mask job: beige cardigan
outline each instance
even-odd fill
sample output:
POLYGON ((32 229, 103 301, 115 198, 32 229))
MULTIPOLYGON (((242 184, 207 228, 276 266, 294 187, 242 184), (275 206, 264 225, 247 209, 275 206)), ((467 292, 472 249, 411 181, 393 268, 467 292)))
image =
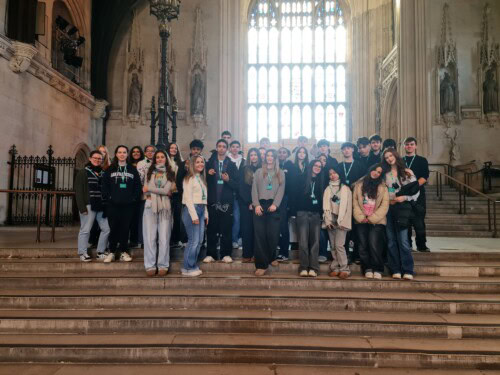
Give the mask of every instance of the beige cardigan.
POLYGON ((363 202, 364 198, 362 192, 362 188, 363 180, 362 180, 356 184, 354 189, 353 204, 353 212, 354 218, 357 223, 361 223, 366 217, 370 224, 379 224, 386 225, 387 223, 386 216, 389 209, 389 195, 387 187, 384 183, 380 184, 378 188, 376 203, 374 212, 371 216, 367 218, 364 213, 363 206, 363 202))
POLYGON ((324 213, 323 217, 325 226, 331 225, 335 226, 339 226, 343 229, 348 230, 348 231, 352 229, 352 195, 351 191, 348 186, 342 185, 340 192, 340 202, 337 223, 333 223, 333 210, 332 205, 335 204, 332 200, 333 195, 331 187, 329 186, 325 189, 323 199, 323 208, 324 213))

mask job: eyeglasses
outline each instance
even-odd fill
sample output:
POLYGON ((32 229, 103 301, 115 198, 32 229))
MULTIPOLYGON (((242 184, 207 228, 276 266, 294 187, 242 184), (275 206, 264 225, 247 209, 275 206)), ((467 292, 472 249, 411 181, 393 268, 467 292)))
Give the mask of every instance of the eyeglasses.
POLYGON ((102 163, 103 159, 101 158, 97 158, 93 157, 90 159, 97 161, 101 161, 102 163))

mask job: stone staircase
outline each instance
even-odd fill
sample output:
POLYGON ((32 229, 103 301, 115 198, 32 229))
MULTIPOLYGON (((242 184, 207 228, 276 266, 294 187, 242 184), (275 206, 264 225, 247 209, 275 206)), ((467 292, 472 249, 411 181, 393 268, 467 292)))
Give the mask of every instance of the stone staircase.
POLYGON ((353 266, 354 276, 346 281, 327 277, 327 265, 322 265, 320 278, 298 278, 296 262, 282 263, 263 278, 253 277, 254 264, 242 264, 238 259, 232 264, 215 263, 202 266, 204 276, 194 279, 184 278, 179 274, 182 251, 174 251, 170 274, 165 278, 147 278, 144 273, 141 250, 134 250, 134 262, 106 264, 100 262, 82 263, 75 257, 76 249, 23 249, 4 248, 0 252, 0 373, 19 374, 113 374, 143 373, 269 374, 401 374, 417 373, 475 374, 498 373, 500 366, 500 253, 414 253, 417 277, 414 281, 366 280, 359 276, 359 267, 353 266))
MULTIPOLYGON (((457 190, 448 186, 443 186, 443 199, 439 202, 436 192, 436 186, 429 186, 426 188, 427 210, 426 224, 427 230, 427 235, 431 237, 470 237, 474 238, 487 237, 492 237, 493 231, 489 231, 488 224, 488 207, 486 199, 478 197, 466 197, 466 214, 459 214, 459 194, 457 190)), ((497 204, 497 221, 500 231, 500 204, 497 204)), ((491 204, 491 215, 493 215, 493 207, 491 204)))

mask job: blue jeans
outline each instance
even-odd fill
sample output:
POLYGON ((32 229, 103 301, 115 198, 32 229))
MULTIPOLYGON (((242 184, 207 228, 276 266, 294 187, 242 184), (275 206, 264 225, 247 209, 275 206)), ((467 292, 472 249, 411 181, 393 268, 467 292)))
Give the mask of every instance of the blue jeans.
POLYGON ((290 236, 288 218, 288 197, 285 195, 282 200, 280 207, 280 233, 279 248, 280 246, 279 254, 288 258, 289 256, 289 252, 290 236))
POLYGON ((205 221, 205 205, 201 204, 196 204, 195 207, 199 220, 199 224, 193 224, 192 219, 186 206, 183 207, 182 212, 182 220, 186 230, 188 238, 188 242, 184 250, 184 255, 183 270, 188 271, 195 271, 199 269, 197 265, 197 260, 204 237, 205 221))
POLYGON ((234 243, 238 243, 240 236, 240 212, 239 203, 237 199, 236 198, 234 199, 233 214, 232 237, 232 242, 234 243))
POLYGON ((408 229, 398 230, 391 211, 389 209, 387 216, 387 224, 386 228, 388 247, 388 266, 392 274, 400 273, 401 274, 409 274, 413 275, 414 264, 410 246, 408 239, 408 229))
POLYGON ((98 253, 104 253, 106 249, 108 243, 108 239, 110 232, 110 228, 108 223, 108 219, 102 217, 103 213, 102 211, 98 212, 91 210, 91 206, 87 204, 87 212, 86 216, 80 213, 80 219, 81 225, 78 237, 78 255, 82 255, 87 251, 88 241, 90 236, 90 232, 94 222, 96 220, 101 230, 98 243, 97 250, 98 253))
MULTIPOLYGON (((329 238, 328 232, 325 228, 320 230, 319 249, 319 256, 323 256, 327 258, 328 258, 328 249, 327 251, 329 238)), ((332 243, 330 247, 333 247, 332 243)))

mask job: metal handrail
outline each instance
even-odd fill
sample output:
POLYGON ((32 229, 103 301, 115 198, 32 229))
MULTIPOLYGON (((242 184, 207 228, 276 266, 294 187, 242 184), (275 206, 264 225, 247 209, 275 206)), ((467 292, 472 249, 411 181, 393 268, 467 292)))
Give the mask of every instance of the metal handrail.
POLYGON ((496 209, 497 205, 500 201, 485 194, 460 181, 455 178, 436 170, 429 171, 437 174, 437 189, 436 193, 439 201, 443 201, 443 194, 442 190, 443 184, 442 178, 445 177, 448 181, 452 181, 459 185, 459 210, 458 214, 463 214, 464 216, 467 212, 467 201, 466 197, 468 192, 471 191, 475 193, 480 197, 486 199, 488 203, 488 230, 489 232, 493 231, 493 238, 497 238, 498 231, 497 218, 497 213, 496 209), (491 215, 491 204, 493 207, 493 215, 491 215))
POLYGON ((52 196, 52 206, 51 237, 51 242, 55 242, 55 234, 56 220, 58 196, 71 196, 75 195, 75 192, 67 191, 51 191, 29 190, 18 190, 0 189, 0 193, 4 193, 13 194, 17 193, 28 194, 38 194, 37 217, 37 230, 35 243, 40 243, 41 241, 40 236, 42 235, 40 234, 42 211, 42 195, 52 196))

